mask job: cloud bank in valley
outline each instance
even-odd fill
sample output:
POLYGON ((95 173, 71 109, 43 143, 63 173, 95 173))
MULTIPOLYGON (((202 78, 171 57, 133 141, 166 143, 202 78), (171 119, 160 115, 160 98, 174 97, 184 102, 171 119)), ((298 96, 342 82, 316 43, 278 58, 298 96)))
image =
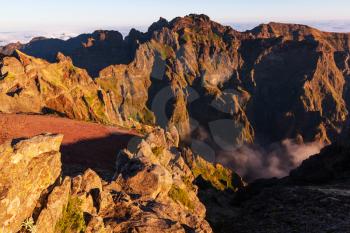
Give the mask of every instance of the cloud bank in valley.
POLYGON ((210 162, 219 163, 233 170, 249 182, 261 178, 270 178, 274 177, 281 178, 287 176, 291 170, 297 167, 306 159, 313 155, 318 154, 325 145, 320 142, 298 142, 293 139, 286 139, 280 142, 272 143, 268 145, 261 146, 257 144, 238 146, 234 143, 235 134, 235 130, 229 120, 220 120, 212 123, 209 131, 199 126, 196 131, 196 136, 191 145, 192 150, 210 162))
POLYGON ((288 175, 290 171, 298 166, 306 159, 310 156, 319 153, 324 146, 322 143, 316 142, 302 144, 298 144, 289 138, 279 143, 274 143, 267 147, 267 149, 257 146, 245 146, 233 148, 228 151, 223 151, 218 154, 217 161, 218 162, 233 169, 248 181, 251 181, 260 178, 267 178, 276 177, 280 178, 288 175))

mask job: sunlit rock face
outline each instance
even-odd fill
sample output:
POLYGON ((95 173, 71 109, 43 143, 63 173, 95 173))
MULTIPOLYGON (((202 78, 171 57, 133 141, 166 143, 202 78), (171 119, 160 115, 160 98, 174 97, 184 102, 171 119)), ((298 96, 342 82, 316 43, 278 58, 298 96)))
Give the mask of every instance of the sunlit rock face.
POLYGON ((0 229, 4 232, 16 232, 21 229, 21 225, 25 220, 31 216, 37 205, 42 194, 49 189, 50 186, 54 184, 59 177, 61 172, 61 156, 59 150, 63 135, 41 135, 28 140, 16 141, 9 141, 0 146, 0 225, 0 229))
POLYGON ((102 123, 119 123, 118 115, 113 109, 109 95, 101 89, 91 78, 85 70, 75 67, 72 63, 71 59, 60 53, 57 56, 57 63, 48 63, 47 61, 29 56, 18 51, 16 51, 15 57, 5 57, 2 61, 0 87, 1 92, 0 97, 2 105, 0 110, 4 113, 49 113, 80 120, 91 121, 98 121, 102 123))

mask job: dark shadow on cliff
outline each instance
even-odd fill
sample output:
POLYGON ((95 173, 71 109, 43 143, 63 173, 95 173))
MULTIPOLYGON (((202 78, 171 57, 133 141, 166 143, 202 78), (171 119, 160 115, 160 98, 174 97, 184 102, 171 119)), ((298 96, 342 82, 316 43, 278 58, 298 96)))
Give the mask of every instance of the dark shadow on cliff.
POLYGON ((92 139, 84 140, 71 144, 63 144, 61 148, 62 158, 62 165, 63 175, 76 175, 83 172, 87 169, 90 168, 97 172, 102 178, 106 180, 110 180, 113 176, 115 169, 115 164, 116 158, 120 150, 127 148, 129 144, 133 139, 137 139, 138 137, 133 135, 127 134, 110 134, 109 136, 101 138, 92 139))
POLYGON ((206 214, 206 220, 208 221, 214 232, 219 233, 226 233, 228 228, 232 225, 232 219, 235 212, 234 199, 236 194, 233 190, 227 189, 223 190, 219 190, 212 186, 211 183, 205 180, 199 175, 194 182, 198 187, 198 197, 205 206, 207 211, 206 214))
POLYGON ((78 67, 86 69, 91 77, 97 77, 101 70, 111 65, 120 64, 128 64, 134 60, 136 50, 138 46, 137 41, 140 35, 129 36, 123 40, 122 34, 116 31, 99 30, 101 31, 96 31, 90 34, 82 34, 67 40, 39 37, 41 38, 34 38, 33 40, 19 48, 22 52, 35 57, 44 59, 50 62, 56 62, 57 53, 60 52, 69 57, 73 60, 73 64, 78 67))

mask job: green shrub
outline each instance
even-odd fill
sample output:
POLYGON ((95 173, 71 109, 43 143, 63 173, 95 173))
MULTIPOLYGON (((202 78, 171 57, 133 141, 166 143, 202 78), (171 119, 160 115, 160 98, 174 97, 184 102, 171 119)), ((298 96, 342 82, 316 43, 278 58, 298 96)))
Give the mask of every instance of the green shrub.
POLYGON ((197 158, 195 163, 194 164, 191 169, 195 177, 202 176, 203 179, 211 183, 212 186, 219 190, 232 189, 230 190, 236 191, 238 187, 235 187, 236 184, 233 184, 232 180, 234 175, 232 171, 223 167, 222 165, 218 164, 215 165, 208 162, 201 158, 197 158))
POLYGON ((193 203, 190 199, 187 192, 176 185, 172 185, 172 186, 168 194, 171 199, 182 204, 192 210, 194 209, 194 207, 193 203))
POLYGON ((84 232, 86 227, 85 221, 83 215, 81 208, 82 201, 78 198, 76 197, 74 198, 70 198, 67 205, 63 210, 62 216, 59 220, 56 226, 56 230, 61 233, 82 232, 84 232))
POLYGON ((143 112, 143 115, 141 119, 141 123, 147 124, 150 125, 154 125, 155 123, 155 116, 153 112, 146 108, 145 108, 143 112))

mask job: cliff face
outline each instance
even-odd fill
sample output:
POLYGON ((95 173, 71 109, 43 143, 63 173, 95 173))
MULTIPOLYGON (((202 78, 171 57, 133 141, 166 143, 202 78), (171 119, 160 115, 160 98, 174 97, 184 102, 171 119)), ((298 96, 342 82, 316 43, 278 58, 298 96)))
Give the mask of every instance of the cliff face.
POLYGON ((263 41, 270 41, 269 48, 258 57, 252 71, 252 77, 256 85, 253 97, 256 101, 252 101, 251 113, 258 131, 267 132, 273 132, 272 137, 274 139, 299 134, 307 140, 320 139, 326 141, 332 140, 341 130, 347 118, 348 112, 346 105, 346 92, 347 75, 339 67, 339 60, 335 59, 338 53, 349 53, 349 34, 341 34, 324 33, 303 25, 289 25, 272 23, 255 29, 251 32, 258 38, 262 38, 263 41), (267 124, 271 121, 279 124, 267 124), (269 37, 278 39, 265 39, 269 37))
MULTIPOLYGON (((176 18, 170 22, 162 19, 152 25, 145 34, 134 30, 123 40, 118 33, 102 31, 89 35, 83 35, 65 42, 58 42, 60 46, 52 45, 39 52, 36 46, 45 46, 48 40, 37 40, 22 46, 21 50, 33 55, 52 60, 52 54, 61 51, 72 57, 73 63, 88 70, 95 77, 99 74, 94 82, 84 74, 94 90, 98 89, 98 97, 93 104, 80 104, 81 94, 71 97, 80 106, 78 112, 56 100, 47 107, 75 118, 130 125, 127 121, 164 126, 176 126, 183 140, 190 136, 220 144, 216 138, 228 140, 230 144, 258 143, 268 143, 289 138, 296 138, 311 141, 317 140, 328 143, 338 137, 347 122, 349 103, 349 34, 327 33, 302 25, 272 23, 259 26, 251 31, 239 32, 214 22, 204 15, 190 15, 182 18, 176 18), (217 132, 218 125, 223 125, 227 132, 217 132), (230 136, 225 138, 229 130, 230 136)), ((15 63, 22 63, 6 56, 3 61, 2 76, 6 77, 6 67, 10 58, 15 63)), ((7 107, 12 112, 29 111, 25 106, 16 104, 17 109, 7 107)), ((11 89, 16 85, 2 84, 9 87, 2 92, 14 95, 11 89)), ((56 70, 61 65, 45 64, 56 70)), ((43 104, 38 104, 34 112, 39 112, 43 104)), ((62 77, 62 72, 56 72, 55 76, 62 77)), ((2 82, 10 83, 8 76, 2 82)), ((28 98, 20 94, 17 99, 28 98)), ((10 102, 11 97, 6 97, 6 102, 10 102)))

